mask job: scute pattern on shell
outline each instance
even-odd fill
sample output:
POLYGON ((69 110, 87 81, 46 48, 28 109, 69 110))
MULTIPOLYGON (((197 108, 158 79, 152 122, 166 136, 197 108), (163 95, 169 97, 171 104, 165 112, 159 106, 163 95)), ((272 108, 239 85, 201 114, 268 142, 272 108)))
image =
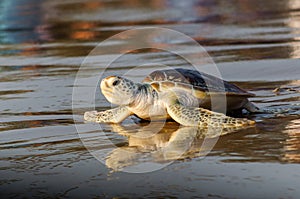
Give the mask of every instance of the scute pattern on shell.
POLYGON ((158 82, 163 81, 168 81, 175 82, 192 85, 194 89, 203 91, 208 92, 226 92, 226 94, 241 95, 249 96, 249 97, 254 95, 250 93, 249 93, 234 85, 224 80, 218 78, 211 75, 194 70, 179 68, 175 68, 177 69, 171 69, 154 71, 145 78, 143 82, 149 82, 147 83, 158 81, 158 82))

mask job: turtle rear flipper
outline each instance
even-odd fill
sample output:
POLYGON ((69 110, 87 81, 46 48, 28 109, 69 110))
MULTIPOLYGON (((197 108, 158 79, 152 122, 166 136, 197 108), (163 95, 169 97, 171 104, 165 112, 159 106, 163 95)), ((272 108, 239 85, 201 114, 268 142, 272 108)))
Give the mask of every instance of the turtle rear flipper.
POLYGON ((261 110, 257 107, 251 102, 248 100, 248 102, 242 107, 244 108, 251 113, 262 113, 265 112, 261 110))
POLYGON ((255 121, 247 120, 249 119, 239 118, 234 118, 227 116, 224 114, 211 111, 201 108, 186 107, 181 105, 178 103, 173 103, 175 104, 171 104, 167 105, 167 110, 169 115, 177 122, 185 126, 191 126, 206 127, 210 126, 217 127, 225 127, 223 128, 242 126, 250 126, 255 124, 255 121))

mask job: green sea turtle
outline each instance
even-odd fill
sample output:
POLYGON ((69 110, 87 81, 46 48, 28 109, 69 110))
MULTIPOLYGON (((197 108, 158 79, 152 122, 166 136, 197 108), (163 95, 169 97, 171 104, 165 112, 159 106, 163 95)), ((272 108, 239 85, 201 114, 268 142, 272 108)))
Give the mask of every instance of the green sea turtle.
POLYGON ((217 106, 223 104, 225 98, 226 100, 227 111, 245 109, 251 112, 255 112, 259 109, 246 98, 254 95, 243 90, 235 85, 228 82, 207 74, 193 70, 178 68, 177 69, 159 70, 153 72, 146 77, 142 83, 135 83, 128 79, 118 76, 110 76, 103 79, 100 86, 103 94, 110 103, 119 105, 118 107, 108 110, 99 112, 95 111, 89 111, 84 113, 84 120, 102 123, 120 123, 126 118, 131 115, 135 115, 140 118, 151 120, 167 119, 171 118, 177 122, 185 126, 197 126, 201 127, 212 126, 224 127, 245 126, 254 125, 255 122, 247 119, 230 117, 215 111, 223 108, 217 106), (210 110, 212 102, 211 98, 215 100, 214 106, 214 111, 210 110))

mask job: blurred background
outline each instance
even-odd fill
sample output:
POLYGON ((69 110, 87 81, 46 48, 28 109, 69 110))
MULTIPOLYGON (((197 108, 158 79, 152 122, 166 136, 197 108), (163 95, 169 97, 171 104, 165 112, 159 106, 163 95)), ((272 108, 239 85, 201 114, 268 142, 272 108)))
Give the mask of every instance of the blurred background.
MULTIPOLYGON (((300 147, 300 1, 296 0, 279 1, 275 0, 262 1, 258 0, 192 0, 188 1, 170 0, 155 0, 151 1, 137 0, 106 0, 102 1, 90 0, 0 0, 0 185, 0 198, 137 198, 141 197, 164 198, 288 198, 299 198, 300 147), (123 130, 121 134, 108 125, 103 127, 103 132, 98 132, 100 136, 108 137, 116 146, 130 151, 134 158, 121 155, 109 146, 99 143, 99 150, 113 151, 107 158, 107 165, 101 164, 86 150, 79 138, 74 125, 72 106, 72 90, 76 74, 81 64, 89 53, 102 41, 125 30, 141 27, 165 27, 181 32, 191 37, 204 47, 217 65, 224 79, 228 80, 257 95, 252 101, 262 108, 270 109, 279 108, 287 111, 278 114, 272 113, 246 116, 258 122, 256 128, 221 137, 212 151, 203 159, 199 153, 199 140, 192 144, 192 149, 170 165, 152 173, 133 174, 116 171, 134 165, 148 163, 162 164, 163 160, 152 155, 160 150, 157 143, 168 143, 172 134, 178 132, 178 126, 170 121, 162 131, 165 135, 145 142, 140 140, 131 141, 129 132, 134 133, 132 129, 123 130)), ((137 65, 153 62, 172 66, 185 67, 186 63, 178 57, 150 49, 133 51, 132 55, 123 59, 136 61, 137 65)), ((122 74, 132 68, 132 62, 125 63, 121 58, 112 68, 108 69, 108 74, 122 74)), ((89 67, 87 71, 96 73, 103 70, 100 55, 97 60, 86 63, 89 67)), ((75 119, 84 129, 85 125, 81 115, 92 107, 82 107, 76 110, 75 119)), ((97 100, 97 110, 107 109, 111 105, 100 96, 97 100)), ((107 46, 109 56, 109 49, 120 49, 120 53, 127 51, 119 44, 112 43, 107 46)), ((149 39, 166 45, 157 34, 149 39)), ((132 119, 128 119, 123 124, 129 127, 133 123, 132 119)), ((86 134, 91 133, 87 127, 86 134)))

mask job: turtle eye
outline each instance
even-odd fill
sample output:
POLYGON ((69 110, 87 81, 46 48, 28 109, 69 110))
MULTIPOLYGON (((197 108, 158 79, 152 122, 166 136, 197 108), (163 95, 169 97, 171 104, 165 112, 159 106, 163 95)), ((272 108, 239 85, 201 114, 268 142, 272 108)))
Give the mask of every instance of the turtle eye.
POLYGON ((116 80, 111 84, 114 86, 118 85, 120 82, 120 80, 116 80))

